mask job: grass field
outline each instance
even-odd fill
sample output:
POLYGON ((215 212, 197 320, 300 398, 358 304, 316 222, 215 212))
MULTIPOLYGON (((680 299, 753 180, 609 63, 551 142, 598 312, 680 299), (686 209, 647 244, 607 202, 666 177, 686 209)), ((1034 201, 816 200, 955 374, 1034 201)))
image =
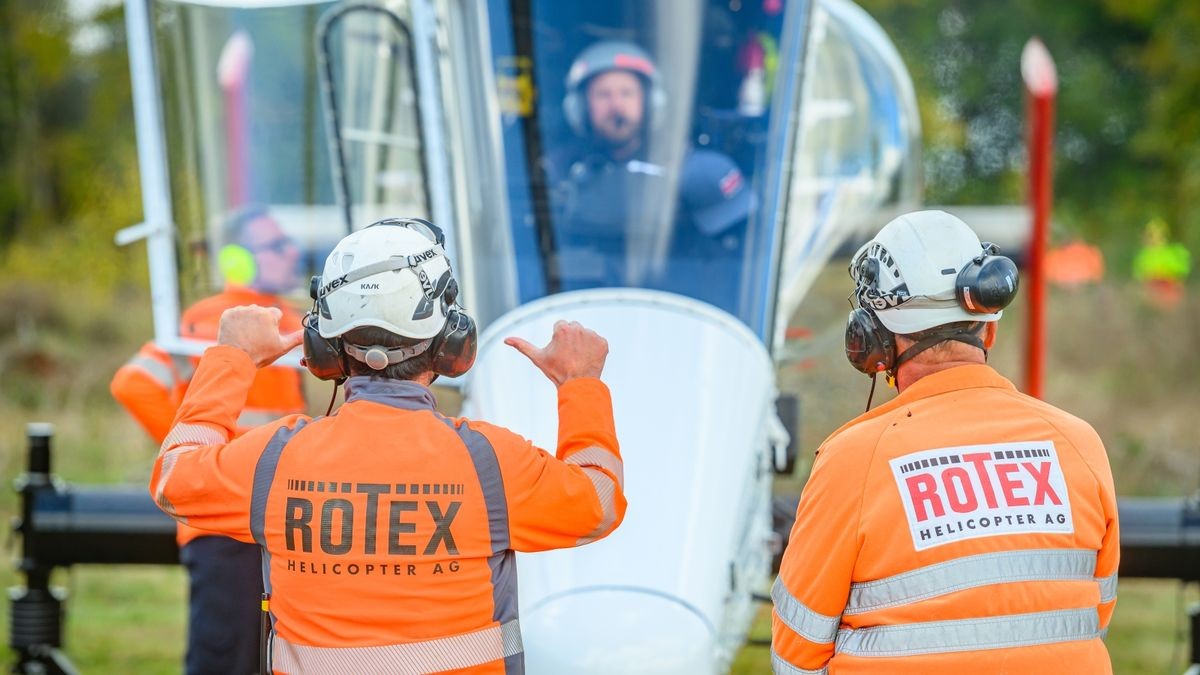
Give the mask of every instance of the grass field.
MULTIPOLYGON (((1200 453, 1191 421, 1200 399, 1193 356, 1200 348, 1200 300, 1194 292, 1177 312, 1163 312, 1146 305, 1137 286, 1116 283, 1051 294, 1047 400, 1092 422, 1108 446, 1119 493, 1126 495, 1175 495, 1192 493, 1200 482, 1200 453)), ((155 449, 107 395, 107 380, 150 331, 148 300, 136 291, 108 302, 67 305, 64 292, 11 283, 0 287, 0 298, 16 321, 0 326, 0 476, 9 483, 25 467, 24 424, 35 420, 55 423, 55 473, 76 483, 145 483, 155 449)), ((65 648, 78 667, 86 673, 179 673, 185 619, 184 574, 179 567, 92 566, 57 572, 56 582, 70 590, 65 648)), ((795 339, 788 342, 779 372, 781 389, 802 396, 802 463, 794 477, 778 482, 777 490, 795 493, 802 487, 812 450, 831 430, 863 410, 869 381, 846 365, 841 349, 847 283, 843 267, 833 264, 820 278, 793 322, 795 339)), ((1198 596, 1172 582, 1124 579, 1108 642, 1117 673, 1181 673, 1184 607, 1198 596)), ((1020 383, 1020 305, 1006 314, 992 364, 1020 383)), ((733 673, 769 673, 767 649, 749 645, 735 661, 733 673)), ((11 489, 0 491, 0 515, 12 516, 16 502, 11 489)), ((752 634, 760 639, 769 636, 769 611, 764 607, 752 634)), ((18 581, 10 564, 0 567, 0 582, 9 587, 18 581)), ((323 407, 329 389, 316 386, 312 399, 323 407)), ((882 384, 876 391, 877 403, 891 395, 882 384)), ((0 613, 0 628, 7 635, 7 611, 0 613)), ((0 658, 12 656, 0 647, 0 658)))

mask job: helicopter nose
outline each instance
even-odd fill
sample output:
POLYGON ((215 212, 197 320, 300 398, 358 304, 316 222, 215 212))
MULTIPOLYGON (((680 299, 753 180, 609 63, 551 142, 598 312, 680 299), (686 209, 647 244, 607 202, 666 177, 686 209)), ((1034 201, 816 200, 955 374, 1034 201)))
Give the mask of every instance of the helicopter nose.
POLYGON ((606 674, 677 673, 698 674, 713 673, 716 659, 713 629, 696 610, 667 595, 635 589, 595 589, 574 592, 551 599, 522 614, 526 668, 531 675, 555 673, 606 674))

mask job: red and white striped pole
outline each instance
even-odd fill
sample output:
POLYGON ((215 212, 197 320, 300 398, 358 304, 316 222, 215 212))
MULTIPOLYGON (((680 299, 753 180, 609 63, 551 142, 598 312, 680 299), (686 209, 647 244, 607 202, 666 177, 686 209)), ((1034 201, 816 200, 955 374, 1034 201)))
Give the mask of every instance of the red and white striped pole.
POLYGON ((1025 392, 1032 396, 1043 399, 1046 341, 1045 314, 1045 253, 1052 207, 1054 115, 1058 83, 1054 61, 1043 43, 1036 38, 1031 38, 1024 47, 1021 59, 1021 70, 1028 96, 1027 117, 1028 125, 1029 199, 1032 215, 1032 233, 1027 254, 1026 277, 1021 284, 1027 289, 1028 307, 1025 364, 1025 392))
POLYGON ((222 91, 226 126, 225 138, 227 167, 227 203, 229 207, 241 207, 250 201, 247 113, 247 81, 253 54, 253 45, 247 33, 239 30, 230 37, 223 47, 218 62, 218 83, 222 91))

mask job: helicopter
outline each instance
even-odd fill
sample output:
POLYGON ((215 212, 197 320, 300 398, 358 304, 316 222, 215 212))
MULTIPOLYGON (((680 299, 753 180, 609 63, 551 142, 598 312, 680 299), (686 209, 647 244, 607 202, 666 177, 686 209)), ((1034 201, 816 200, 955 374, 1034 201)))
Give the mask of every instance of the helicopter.
MULTIPOLYGON (((482 328, 476 366, 446 385, 459 391, 462 413, 512 428, 545 448, 554 446, 556 420, 533 413, 553 405, 553 390, 501 343, 509 334, 543 342, 557 319, 577 320, 607 337, 612 352, 604 378, 612 389, 630 507, 624 524, 609 538, 580 548, 519 556, 519 596, 527 669, 530 673, 724 673, 746 637, 786 533, 772 527, 772 478, 796 464, 799 401, 776 386, 787 324, 831 256, 891 217, 921 203, 920 128, 912 82, 893 44, 876 22, 850 0, 615 0, 605 3, 564 3, 547 0, 125 0, 145 222, 118 232, 117 243, 147 242, 155 342, 173 355, 198 355, 208 344, 179 337, 180 308, 220 288, 224 220, 249 203, 265 205, 302 251, 312 273, 342 236, 388 215, 426 218, 441 225, 469 309, 482 328), (554 171, 558 151, 583 142, 571 70, 590 46, 631 44, 650 66, 641 153, 619 173, 621 206, 606 224, 618 234, 572 231, 571 213, 581 191, 554 171), (694 200, 721 202, 726 190, 744 196, 738 221, 711 246, 695 246, 694 200), (695 166, 721 168, 716 182, 693 182, 695 166)), ((29 470, 20 480, 23 589, 10 596, 16 672, 73 672, 61 646, 62 601, 49 587, 50 569, 77 564, 178 563, 173 522, 155 507, 144 489, 91 489, 52 478, 49 427, 31 424, 29 470)), ((1200 521, 1196 500, 1121 500, 1123 575, 1197 580, 1200 521)))
MULTIPOLYGON (((126 17, 145 222, 118 232, 118 244, 147 243, 155 343, 175 355, 198 355, 208 344, 179 336, 180 309, 221 287, 222 222, 246 204, 263 204, 300 248, 314 273, 338 239, 385 216, 422 217, 441 226, 466 306, 482 328, 476 366, 447 385, 460 391, 462 413, 509 427, 543 447, 554 446, 556 420, 534 413, 553 405, 553 391, 501 344, 510 334, 541 343, 558 319, 578 320, 607 338, 611 352, 604 378, 612 389, 630 507, 624 525, 608 539, 576 549, 518 556, 521 616, 528 672, 724 672, 744 642, 782 541, 771 520, 773 475, 789 472, 795 463, 798 401, 778 391, 775 375, 787 323, 828 258, 850 237, 920 203, 920 126, 912 83, 895 48, 878 24, 849 0, 680 0, 565 3, 543 0, 400 0, 325 2, 302 0, 126 0, 126 17), (602 232, 575 228, 571 207, 581 200, 577 164, 554 168, 559 150, 586 144, 572 71, 587 48, 603 44, 632 45, 647 76, 639 152, 616 168, 617 204, 602 232), (734 193, 742 210, 709 232, 697 224, 705 204, 723 207, 734 193)), ((50 563, 69 564, 70 552, 42 545, 50 563)), ((164 546, 138 562, 171 562, 164 546)))

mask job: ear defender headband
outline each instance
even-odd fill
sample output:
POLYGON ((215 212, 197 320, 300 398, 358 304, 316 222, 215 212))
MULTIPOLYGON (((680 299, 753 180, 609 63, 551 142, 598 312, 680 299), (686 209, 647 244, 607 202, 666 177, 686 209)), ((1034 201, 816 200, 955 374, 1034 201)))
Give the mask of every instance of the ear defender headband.
MULTIPOLYGON (((878 290, 879 264, 877 259, 865 257, 865 252, 851 263, 850 272, 856 283, 855 298, 857 305, 849 314, 845 334, 845 353, 852 366, 867 375, 885 372, 892 376, 900 365, 935 345, 948 340, 959 341, 986 350, 975 326, 969 329, 936 327, 914 334, 917 342, 897 356, 895 335, 882 324, 873 308, 879 302, 871 302, 887 296, 878 290)), ((959 307, 969 314, 993 314, 1003 309, 1015 298, 1019 285, 1018 271, 1012 260, 999 254, 998 246, 984 241, 980 254, 966 263, 956 276, 954 297, 959 307)), ((902 300, 921 298, 930 301, 949 300, 937 297, 905 295, 902 300)))
POLYGON ((429 251, 399 259, 383 261, 363 267, 324 285, 320 276, 312 277, 309 290, 315 306, 303 319, 304 333, 303 344, 305 365, 314 376, 340 384, 350 375, 346 357, 354 358, 377 371, 404 361, 433 349, 433 372, 450 378, 462 375, 473 365, 477 346, 477 329, 475 321, 457 305, 458 285, 451 275, 443 286, 440 280, 432 284, 419 265, 433 254, 445 256, 443 231, 435 225, 420 218, 389 218, 367 226, 400 226, 416 230, 435 244, 429 251), (421 282, 428 303, 440 297, 447 308, 445 325, 438 335, 412 345, 390 348, 379 345, 367 346, 351 344, 339 337, 325 338, 319 334, 317 313, 329 316, 324 298, 350 283, 377 274, 401 269, 414 269, 421 282))

